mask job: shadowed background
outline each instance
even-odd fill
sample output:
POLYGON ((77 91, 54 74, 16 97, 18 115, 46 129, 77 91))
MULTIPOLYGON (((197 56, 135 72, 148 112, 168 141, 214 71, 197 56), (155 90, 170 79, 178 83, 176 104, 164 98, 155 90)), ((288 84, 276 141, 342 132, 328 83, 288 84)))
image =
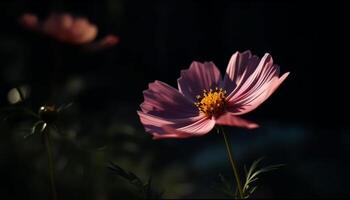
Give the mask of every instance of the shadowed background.
MULTIPOLYGON (((232 128, 225 128, 230 136, 235 156, 243 171, 243 164, 248 165, 264 155, 263 165, 282 163, 286 165, 279 170, 263 174, 254 197, 344 197, 350 194, 346 187, 349 176, 346 170, 349 166, 346 156, 349 152, 349 129, 346 118, 335 119, 330 96, 338 93, 326 83, 338 79, 326 70, 331 59, 333 68, 340 65, 334 63, 331 54, 333 49, 326 45, 339 42, 340 38, 329 36, 325 31, 338 32, 338 25, 344 17, 340 5, 307 4, 296 1, 166 1, 105 0, 101 1, 50 1, 1 1, 0 8, 2 28, 0 34, 0 105, 5 108, 10 105, 9 92, 15 87, 21 87, 28 93, 25 101, 14 105, 37 111, 42 104, 74 104, 60 115, 57 125, 60 131, 54 133, 54 152, 59 199, 111 199, 120 197, 131 198, 136 196, 135 190, 130 184, 107 169, 107 164, 111 161, 136 174, 145 181, 152 176, 152 184, 158 191, 164 191, 164 198, 221 198, 226 197, 220 192, 219 173, 232 180, 232 175, 224 147, 223 138, 214 131, 204 137, 181 140, 167 140, 153 141, 140 124, 136 111, 143 100, 142 91, 146 89, 149 82, 161 80, 175 87, 181 69, 187 69, 192 61, 213 61, 223 73, 233 52, 250 50, 261 58, 268 51, 280 67, 282 73, 290 71, 290 76, 272 96, 257 109, 244 117, 260 124, 261 128, 251 131, 232 128), (36 13, 42 20, 53 11, 69 12, 74 15, 86 17, 99 27, 98 39, 110 33, 120 36, 120 44, 97 52, 87 52, 76 46, 60 43, 48 37, 22 28, 18 23, 18 17, 25 12, 36 13), (339 14, 326 15, 331 10, 339 14), (325 91, 334 93, 323 96, 325 91)), ((23 140, 34 122, 30 118, 20 115, 0 122, 0 170, 1 178, 0 199, 49 199, 49 192, 45 149, 39 134, 23 140)))

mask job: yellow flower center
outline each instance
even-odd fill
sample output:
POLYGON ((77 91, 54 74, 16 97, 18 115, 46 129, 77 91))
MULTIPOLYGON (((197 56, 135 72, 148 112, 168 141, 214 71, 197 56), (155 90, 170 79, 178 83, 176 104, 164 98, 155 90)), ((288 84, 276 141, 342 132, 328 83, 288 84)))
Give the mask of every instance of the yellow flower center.
POLYGON ((213 116, 217 115, 224 111, 226 104, 225 95, 226 97, 226 91, 221 88, 220 89, 216 87, 215 90, 210 89, 209 91, 205 90, 203 90, 203 94, 196 97, 198 101, 194 103, 197 108, 199 109, 199 111, 205 114, 210 117, 213 116))

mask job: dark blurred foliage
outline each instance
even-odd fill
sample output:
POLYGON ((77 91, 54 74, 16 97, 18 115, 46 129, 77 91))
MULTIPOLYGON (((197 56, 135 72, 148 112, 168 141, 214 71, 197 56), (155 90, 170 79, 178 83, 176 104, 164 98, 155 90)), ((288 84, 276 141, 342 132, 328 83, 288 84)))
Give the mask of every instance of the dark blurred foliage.
POLYGON ((230 135, 235 156, 242 169, 261 156, 265 156, 264 165, 284 163, 284 168, 263 174, 254 197, 347 197, 350 193, 347 187, 350 176, 347 170, 350 166, 348 159, 350 139, 348 117, 342 117, 337 112, 346 113, 344 91, 341 87, 346 84, 344 56, 336 45, 345 46, 346 7, 338 2, 329 3, 294 1, 206 1, 193 0, 183 1, 89 0, 83 1, 5 0, 0 2, 0 77, 0 104, 2 108, 0 134, 0 199, 50 199, 45 146, 40 133, 24 139, 36 121, 22 109, 29 109, 36 113, 41 105, 58 105, 74 104, 61 113, 56 123, 57 130, 53 131, 56 178, 59 199, 123 199, 138 198, 138 191, 133 185, 108 168, 110 161, 137 176, 144 184, 152 177, 152 186, 166 198, 225 198, 220 189, 220 174, 233 181, 222 137, 214 132, 199 138, 153 141, 140 124, 136 111, 143 100, 142 91, 147 88, 148 83, 157 79, 175 86, 181 69, 186 69, 192 61, 212 61, 224 72, 230 57, 236 51, 250 50, 261 57, 266 52, 270 53, 283 72, 291 71, 290 76, 266 102, 245 117, 261 124, 261 128, 251 131, 232 128, 225 128, 230 135), (17 18, 25 12, 37 13, 43 19, 53 11, 64 11, 87 17, 100 28, 98 38, 112 32, 121 38, 119 45, 97 52, 87 52, 78 46, 59 43, 48 37, 23 29, 18 23, 17 18), (24 101, 12 105, 8 100, 19 99, 15 87, 22 88, 25 97, 24 101), (7 108, 16 109, 16 115, 7 108))

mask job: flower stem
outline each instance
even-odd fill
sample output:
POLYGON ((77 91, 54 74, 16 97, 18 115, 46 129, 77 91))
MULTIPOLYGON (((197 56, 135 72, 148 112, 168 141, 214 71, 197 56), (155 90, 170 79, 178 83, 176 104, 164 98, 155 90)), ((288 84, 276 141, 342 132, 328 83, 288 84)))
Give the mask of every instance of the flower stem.
POLYGON ((227 136, 225 132, 224 131, 223 127, 220 126, 220 129, 224 137, 224 139, 228 155, 229 159, 230 162, 235 176, 236 181, 239 194, 240 199, 243 199, 244 197, 241 183, 238 171, 238 168, 236 166, 235 159, 234 161, 231 151, 232 153, 232 148, 227 136))
POLYGON ((54 167, 53 158, 52 147, 52 143, 50 133, 48 130, 48 128, 47 127, 45 133, 44 131, 45 143, 46 147, 48 156, 48 167, 50 179, 52 195, 53 196, 53 200, 57 200, 57 196, 55 183, 54 176, 54 167))

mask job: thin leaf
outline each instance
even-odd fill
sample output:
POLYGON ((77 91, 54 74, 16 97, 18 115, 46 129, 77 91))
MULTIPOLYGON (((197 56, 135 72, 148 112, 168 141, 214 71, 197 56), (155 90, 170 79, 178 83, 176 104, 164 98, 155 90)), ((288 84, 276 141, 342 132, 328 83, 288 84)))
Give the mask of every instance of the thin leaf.
MULTIPOLYGON (((42 125, 41 130, 43 129, 44 124, 46 124, 44 121, 40 120, 36 122, 32 127, 30 133, 28 133, 28 134, 24 136, 24 139, 28 138, 29 136, 34 135, 37 131, 37 127, 42 124, 43 124, 43 127, 42 125)), ((41 132, 43 131, 41 131, 39 131, 41 132)), ((46 128, 46 125, 45 126, 46 128)))
POLYGON ((257 159, 259 160, 254 161, 248 171, 248 173, 246 168, 245 166, 246 177, 245 182, 243 188, 243 193, 246 195, 243 195, 247 198, 256 190, 257 186, 255 186, 251 188, 250 185, 251 184, 259 179, 258 176, 263 173, 277 169, 282 166, 284 165, 280 164, 276 165, 271 165, 261 169, 257 170, 257 167, 259 163, 264 159, 262 158, 257 159))
POLYGON ((220 188, 221 192, 222 192, 229 197, 234 198, 237 196, 235 195, 237 194, 233 193, 233 184, 232 184, 221 174, 219 174, 220 180, 223 185, 223 188, 220 188))
POLYGON ((149 199, 159 199, 162 195, 164 193, 157 193, 153 191, 152 186, 152 177, 149 178, 147 183, 143 183, 140 178, 137 177, 134 173, 126 171, 119 166, 111 162, 110 161, 110 165, 107 167, 114 172, 119 176, 127 180, 138 189, 141 194, 142 194, 144 198, 149 199))
POLYGON ((147 184, 145 185, 146 187, 146 198, 149 199, 152 197, 151 185, 152 181, 152 177, 151 176, 148 180, 147 184))
POLYGON ((123 178, 128 180, 131 183, 139 187, 142 187, 143 185, 142 181, 137 177, 134 173, 126 171, 119 166, 111 162, 109 167, 108 168, 113 171, 117 173, 116 174, 123 178))
POLYGON ((257 186, 255 186, 250 190, 250 194, 252 194, 257 188, 257 186))
POLYGON ((42 128, 41 126, 40 132, 43 132, 47 126, 47 123, 43 123, 42 128))

